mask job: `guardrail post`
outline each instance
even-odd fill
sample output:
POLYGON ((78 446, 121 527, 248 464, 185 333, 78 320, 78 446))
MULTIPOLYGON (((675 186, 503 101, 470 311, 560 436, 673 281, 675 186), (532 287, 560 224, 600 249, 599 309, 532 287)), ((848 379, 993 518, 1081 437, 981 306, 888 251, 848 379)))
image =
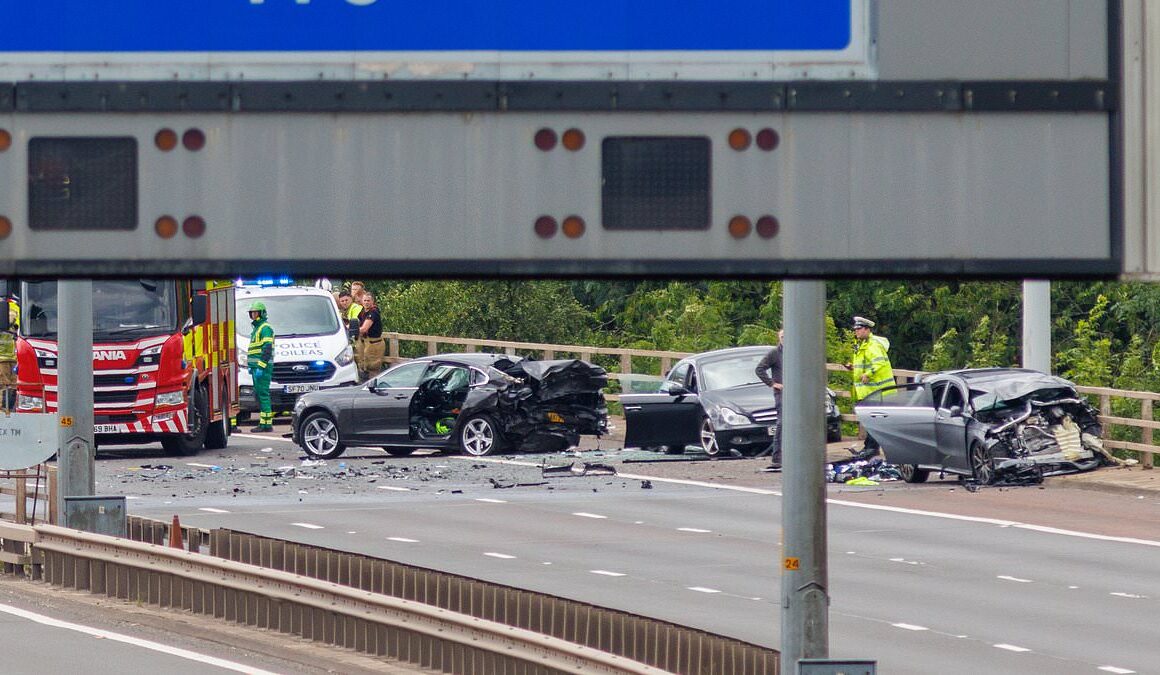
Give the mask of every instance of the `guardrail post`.
POLYGON ((400 342, 398 337, 391 337, 389 340, 389 356, 392 363, 396 363, 398 361, 400 354, 400 342))
POLYGON ((620 359, 620 369, 622 374, 632 374, 632 355, 626 352, 621 354, 620 359))
MULTIPOLYGON (((1142 403, 1141 418, 1146 422, 1153 422, 1153 403, 1151 399, 1144 399, 1142 403)), ((1153 469, 1153 452, 1144 452, 1140 462, 1143 469, 1153 469)), ((1145 426, 1142 430, 1142 442, 1147 445, 1153 445, 1153 429, 1145 426)))
POLYGON ((27 522, 27 479, 22 473, 16 481, 15 488, 15 507, 14 512, 16 522, 23 524, 27 522))
POLYGON ((47 465, 47 472, 48 495, 47 522, 56 525, 58 521, 57 494, 58 490, 57 469, 55 465, 47 465))
POLYGON ((434 356, 438 354, 438 342, 434 340, 428 340, 427 345, 427 356, 434 356))
POLYGON ((542 356, 543 360, 555 360, 555 354, 554 350, 545 349, 542 356))
POLYGON ((660 362, 660 374, 662 377, 667 374, 671 367, 671 357, 661 357, 660 362))

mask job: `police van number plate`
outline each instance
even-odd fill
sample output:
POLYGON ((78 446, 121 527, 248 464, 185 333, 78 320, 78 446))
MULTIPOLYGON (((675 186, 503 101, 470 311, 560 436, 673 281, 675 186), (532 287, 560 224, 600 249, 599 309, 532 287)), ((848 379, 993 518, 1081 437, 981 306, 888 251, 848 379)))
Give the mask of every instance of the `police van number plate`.
POLYGON ((299 394, 318 390, 320 386, 316 383, 307 383, 305 384, 288 384, 284 386, 284 392, 288 394, 299 394))

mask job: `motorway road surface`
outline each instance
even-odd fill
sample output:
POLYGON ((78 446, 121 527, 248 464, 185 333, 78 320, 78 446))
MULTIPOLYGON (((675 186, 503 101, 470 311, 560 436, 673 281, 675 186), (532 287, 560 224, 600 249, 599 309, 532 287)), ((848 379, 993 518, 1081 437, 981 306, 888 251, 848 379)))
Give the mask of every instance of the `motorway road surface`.
MULTIPOLYGON (((442 456, 395 459, 357 449, 325 466, 299 464, 297 474, 266 491, 249 485, 244 474, 277 484, 265 466, 301 461, 297 451, 281 438, 235 436, 228 454, 184 463, 205 474, 185 496, 171 491, 177 483, 125 479, 126 457, 98 462, 98 476, 119 477, 132 513, 167 520, 177 513, 185 525, 233 528, 432 567, 653 616, 774 647, 779 643, 780 476, 757 473, 751 461, 704 463, 704 481, 667 481, 674 465, 620 464, 621 476, 544 478, 533 463, 543 457, 516 456, 506 463, 442 456), (747 486, 725 478, 740 468, 751 477, 747 486), (252 469, 229 473, 249 459, 252 469)), ((1157 501, 1079 491, 1026 488, 970 494, 949 482, 915 488, 902 485, 857 492, 833 491, 829 511, 831 657, 874 658, 883 673, 1158 673, 1160 534, 1157 530, 1157 501), (1133 525, 1125 529, 1109 516, 1120 513, 1133 525)), ((616 464, 617 452, 606 448, 597 458, 616 464)))

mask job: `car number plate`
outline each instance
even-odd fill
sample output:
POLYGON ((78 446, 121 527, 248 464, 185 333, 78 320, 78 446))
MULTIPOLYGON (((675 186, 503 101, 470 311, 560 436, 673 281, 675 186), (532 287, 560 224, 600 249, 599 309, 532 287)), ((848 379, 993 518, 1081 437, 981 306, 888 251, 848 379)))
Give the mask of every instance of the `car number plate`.
POLYGON ((316 383, 310 383, 308 384, 290 384, 284 385, 284 392, 288 394, 299 394, 318 390, 320 386, 316 383))
POLYGON ((112 424, 94 424, 94 433, 121 433, 123 430, 120 425, 112 424))

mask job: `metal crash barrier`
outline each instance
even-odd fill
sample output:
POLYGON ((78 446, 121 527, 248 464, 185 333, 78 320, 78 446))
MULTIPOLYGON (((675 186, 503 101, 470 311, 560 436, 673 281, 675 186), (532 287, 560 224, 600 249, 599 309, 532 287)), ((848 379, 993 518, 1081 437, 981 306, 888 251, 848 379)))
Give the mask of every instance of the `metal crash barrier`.
MULTIPOLYGON (((7 572, 60 586, 219 618, 227 621, 277 631, 449 673, 703 673, 707 675, 778 674, 779 656, 777 651, 677 625, 583 603, 379 559, 225 530, 199 531, 184 529, 191 548, 200 548, 207 539, 213 556, 156 544, 47 525, 0 524, 0 557, 7 572)), ((168 536, 166 523, 129 517, 128 536, 157 541, 168 536)))

